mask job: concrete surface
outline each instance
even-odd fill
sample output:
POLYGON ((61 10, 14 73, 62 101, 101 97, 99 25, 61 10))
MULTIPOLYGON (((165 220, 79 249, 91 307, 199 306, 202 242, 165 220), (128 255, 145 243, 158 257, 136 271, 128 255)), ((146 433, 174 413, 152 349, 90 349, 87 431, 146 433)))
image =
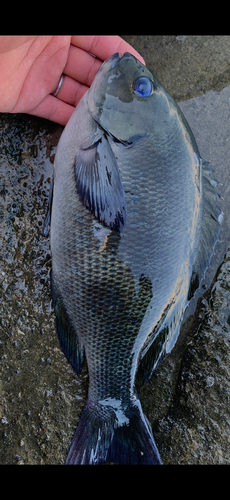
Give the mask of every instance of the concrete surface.
POLYGON ((155 72, 158 78, 177 102, 183 100, 202 94, 214 89, 219 91, 229 84, 230 80, 230 36, 218 36, 214 35, 210 36, 205 35, 201 36, 166 35, 162 36, 157 35, 153 36, 129 36, 123 37, 141 53, 145 60, 146 64, 153 73, 155 72))
MULTIPOLYGON (((86 398, 88 378, 86 365, 78 379, 60 350, 55 329, 49 286, 51 264, 49 242, 41 233, 48 204, 49 187, 55 150, 62 128, 45 120, 23 115, 4 115, 0 116, 1 164, 0 193, 0 350, 1 365, 0 388, 0 464, 63 464, 65 459, 86 398)), ((230 115, 230 36, 176 36, 125 36, 143 55, 149 67, 178 101, 184 100, 180 105, 192 128, 202 155, 217 171, 216 176, 221 183, 219 190, 223 198, 221 202, 225 215, 222 230, 212 263, 203 284, 189 309, 176 346, 149 382, 138 389, 143 408, 150 422, 164 464, 227 464, 230 460, 229 438, 230 434, 230 298, 229 201, 230 179, 229 159, 230 115)))

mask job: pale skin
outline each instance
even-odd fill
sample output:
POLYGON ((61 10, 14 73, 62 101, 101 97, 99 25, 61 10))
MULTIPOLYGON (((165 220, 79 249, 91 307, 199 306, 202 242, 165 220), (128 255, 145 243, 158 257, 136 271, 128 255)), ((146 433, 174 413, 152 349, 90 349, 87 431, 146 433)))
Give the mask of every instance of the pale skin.
POLYGON ((102 62, 115 52, 130 52, 144 64, 144 60, 137 51, 119 36, 61 36, 0 36, 0 112, 9 113, 25 113, 48 119, 65 126, 76 106, 93 81, 95 75, 102 62), (51 94, 56 88, 63 73, 64 79, 61 88, 56 97, 51 94))

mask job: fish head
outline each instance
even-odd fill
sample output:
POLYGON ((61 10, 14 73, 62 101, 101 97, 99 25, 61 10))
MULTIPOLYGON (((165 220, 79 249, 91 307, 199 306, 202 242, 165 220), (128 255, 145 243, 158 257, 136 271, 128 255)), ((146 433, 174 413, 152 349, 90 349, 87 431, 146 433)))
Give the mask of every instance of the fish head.
POLYGON ((93 83, 88 92, 88 106, 91 114, 95 121, 114 139, 126 145, 132 144, 137 140, 148 135, 158 128, 160 123, 165 123, 165 115, 169 113, 169 102, 166 93, 161 85, 152 73, 139 60, 126 51, 122 57, 120 53, 115 53, 102 64, 97 73, 93 83))

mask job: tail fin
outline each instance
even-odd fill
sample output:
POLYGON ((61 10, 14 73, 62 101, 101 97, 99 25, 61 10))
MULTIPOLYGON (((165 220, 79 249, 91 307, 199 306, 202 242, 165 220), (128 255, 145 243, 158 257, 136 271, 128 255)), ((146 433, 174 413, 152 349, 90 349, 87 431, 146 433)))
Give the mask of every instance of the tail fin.
POLYGON ((87 400, 78 426, 69 451, 66 464, 101 464, 110 462, 122 464, 161 464, 159 453, 155 444, 150 425, 147 420, 142 411, 140 403, 132 407, 124 414, 117 400, 111 400, 112 404, 98 404, 87 400))

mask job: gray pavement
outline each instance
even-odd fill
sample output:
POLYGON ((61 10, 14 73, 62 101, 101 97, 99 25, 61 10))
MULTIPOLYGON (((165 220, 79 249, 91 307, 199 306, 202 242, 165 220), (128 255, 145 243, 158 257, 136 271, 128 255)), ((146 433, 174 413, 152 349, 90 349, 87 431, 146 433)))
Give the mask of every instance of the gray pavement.
MULTIPOLYGON (((224 216, 223 226, 213 259, 204 281, 187 312, 176 347, 145 386, 138 389, 144 411, 150 422, 164 464, 228 464, 230 460, 229 438, 230 434, 230 252, 229 248, 230 222, 229 212, 230 168, 230 36, 176 36, 124 36, 144 57, 149 67, 179 103, 195 135, 202 157, 211 162, 220 183, 219 189, 224 216)), ((87 366, 78 378, 60 350, 55 329, 49 286, 51 264, 49 242, 41 233, 48 204, 49 187, 55 150, 62 128, 47 121, 23 115, 4 115, 0 115, 1 162, 0 195, 0 349, 1 365, 0 388, 0 464, 63 464, 65 459, 86 398, 88 381, 87 366)))

